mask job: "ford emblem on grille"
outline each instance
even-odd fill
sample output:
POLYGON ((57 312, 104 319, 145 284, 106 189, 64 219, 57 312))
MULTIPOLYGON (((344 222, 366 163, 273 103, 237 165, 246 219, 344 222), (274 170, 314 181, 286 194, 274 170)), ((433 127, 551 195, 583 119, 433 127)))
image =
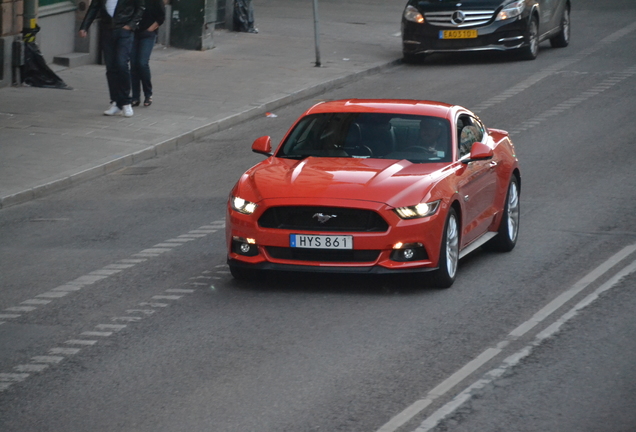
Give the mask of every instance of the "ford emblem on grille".
POLYGON ((316 213, 312 216, 317 219, 319 223, 323 224, 330 220, 331 218, 335 218, 338 216, 336 215, 326 215, 322 213, 316 213))
POLYGON ((451 20, 454 24, 458 25, 464 22, 465 18, 465 14, 461 11, 457 11, 452 14, 451 20))

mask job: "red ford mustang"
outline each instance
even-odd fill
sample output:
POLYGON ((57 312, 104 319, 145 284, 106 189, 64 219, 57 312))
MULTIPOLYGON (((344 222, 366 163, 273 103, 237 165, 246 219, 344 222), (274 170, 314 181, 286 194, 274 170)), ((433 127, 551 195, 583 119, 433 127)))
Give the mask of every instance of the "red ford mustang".
POLYGON ((450 287, 455 281, 459 259, 481 246, 500 251, 511 251, 516 244, 519 226, 520 171, 513 144, 505 131, 486 128, 477 116, 465 108, 438 102, 409 100, 342 100, 317 104, 305 112, 289 130, 274 153, 269 136, 257 138, 252 145, 252 151, 266 155, 267 159, 246 171, 231 191, 227 209, 226 235, 228 248, 228 262, 232 275, 238 279, 253 276, 261 270, 345 273, 377 273, 430 272, 429 278, 437 287, 450 287))

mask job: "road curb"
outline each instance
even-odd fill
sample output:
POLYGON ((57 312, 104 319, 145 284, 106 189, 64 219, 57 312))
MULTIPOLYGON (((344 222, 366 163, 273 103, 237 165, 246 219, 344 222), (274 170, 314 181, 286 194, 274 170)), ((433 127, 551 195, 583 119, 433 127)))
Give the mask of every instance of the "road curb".
POLYGON ((58 192, 140 162, 167 154, 182 148, 188 144, 213 133, 225 130, 271 111, 306 99, 369 75, 379 73, 402 63, 401 59, 395 60, 311 86, 247 109, 238 113, 213 122, 128 155, 121 156, 113 160, 48 183, 0 198, 0 209, 4 209, 14 205, 20 204, 58 192))

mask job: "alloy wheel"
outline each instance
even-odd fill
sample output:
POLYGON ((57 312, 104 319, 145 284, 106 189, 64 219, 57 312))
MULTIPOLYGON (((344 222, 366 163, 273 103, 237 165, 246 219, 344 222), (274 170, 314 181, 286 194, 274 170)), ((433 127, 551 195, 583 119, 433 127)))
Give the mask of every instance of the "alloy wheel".
POLYGON ((446 236, 446 264, 448 275, 453 279, 455 275, 458 267, 459 247, 459 233, 457 219, 453 213, 448 220, 446 236))
POLYGON ((518 188, 516 182, 511 182, 509 187, 508 198, 507 214, 508 234, 510 240, 515 241, 518 234, 519 226, 520 213, 519 198, 518 188))

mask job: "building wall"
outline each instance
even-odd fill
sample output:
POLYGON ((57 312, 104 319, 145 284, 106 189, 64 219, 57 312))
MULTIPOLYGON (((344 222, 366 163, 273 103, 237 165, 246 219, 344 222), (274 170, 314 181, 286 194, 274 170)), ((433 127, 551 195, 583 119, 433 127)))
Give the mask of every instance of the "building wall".
POLYGON ((67 54, 75 51, 75 40, 76 36, 75 23, 76 5, 69 1, 47 6, 41 6, 38 10, 38 24, 41 29, 36 37, 36 41, 44 58, 47 63, 52 63, 55 56, 67 54))
POLYGON ((22 30, 22 18, 24 5, 23 0, 0 0, 0 36, 7 36, 16 34, 22 30))
POLYGON ((0 0, 0 87, 8 86, 12 84, 12 66, 13 44, 16 36, 20 35, 22 29, 23 15, 23 0, 0 0))

